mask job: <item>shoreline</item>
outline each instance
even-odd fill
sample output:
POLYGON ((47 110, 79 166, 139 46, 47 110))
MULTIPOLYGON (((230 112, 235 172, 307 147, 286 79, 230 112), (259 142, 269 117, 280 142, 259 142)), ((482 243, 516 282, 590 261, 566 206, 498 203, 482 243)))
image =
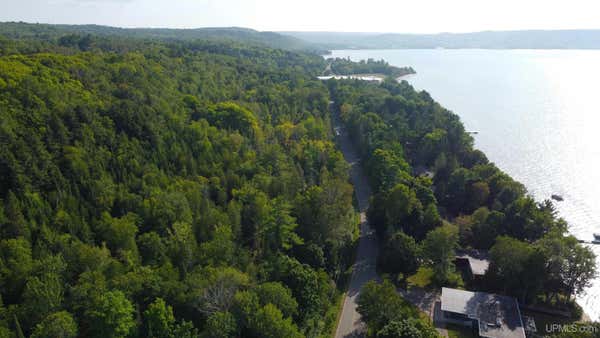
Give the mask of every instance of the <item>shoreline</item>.
MULTIPOLYGON (((600 275, 594 281, 592 286, 576 297, 576 302, 582 310, 582 315, 580 321, 596 321, 600 320, 600 313, 598 312, 597 301, 600 288, 600 275)), ((559 203, 554 204, 560 209, 561 217, 569 220, 568 234, 573 236, 580 240, 588 241, 592 232, 591 226, 587 225, 584 226, 586 219, 572 218, 573 211, 568 211, 564 204, 569 205, 575 202, 570 198, 561 204, 559 203)), ((351 54, 354 61, 367 58, 382 59, 387 60, 392 65, 398 66, 407 63, 407 59, 398 59, 397 63, 393 64, 394 58, 389 59, 390 55, 376 54, 370 54, 377 51, 377 49, 365 49, 365 53, 358 55, 351 54)), ((527 190, 534 196, 536 201, 539 202, 548 199, 549 193, 534 185, 527 185, 527 190), (543 190, 543 194, 533 193, 539 189, 543 190)), ((348 55, 338 53, 341 51, 348 51, 343 49, 334 49, 329 57, 351 57, 348 55)), ((595 252, 600 253, 600 245, 583 244, 592 247, 595 252)), ((508 173, 507 168, 501 165, 498 161, 495 161, 504 172, 508 173)), ((404 76, 396 80, 404 79, 412 82, 410 77, 404 76)), ((464 114, 459 114, 464 124, 465 118, 464 114)), ((426 66, 417 64, 413 65, 418 68, 426 66)), ((600 255, 599 253, 598 266, 600 271, 600 255)), ((519 182, 527 181, 526 179, 520 178, 519 182)), ((515 173, 511 173, 510 176, 515 177, 515 173)), ((381 49, 384 50, 397 50, 395 49, 381 49)), ((487 150, 486 154, 491 155, 487 150)), ((553 188, 553 192, 557 190, 553 188)), ((544 52, 544 50, 539 51, 544 52)))
POLYGON ((386 78, 385 74, 374 73, 372 74, 354 74, 340 75, 336 75, 318 76, 317 78, 321 80, 325 80, 334 79, 338 80, 341 79, 356 79, 366 81, 370 81, 381 82, 386 78))
MULTIPOLYGON (((357 74, 337 75, 317 76, 318 79, 322 80, 337 79, 335 80, 344 79, 354 79, 366 81, 379 82, 383 82, 386 78, 390 76, 385 74, 379 73, 367 73, 365 74, 357 74)), ((397 81, 401 79, 410 75, 414 75, 414 73, 409 74, 404 74, 393 78, 397 81)))

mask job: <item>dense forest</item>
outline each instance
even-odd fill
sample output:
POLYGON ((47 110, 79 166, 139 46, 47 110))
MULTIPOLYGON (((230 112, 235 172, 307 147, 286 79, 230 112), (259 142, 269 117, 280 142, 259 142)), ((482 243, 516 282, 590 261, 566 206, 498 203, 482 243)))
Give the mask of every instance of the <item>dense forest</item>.
MULTIPOLYGON (((35 26, 20 31, 22 24, 1 24, 0 37, 0 337, 329 337, 335 328, 341 297, 348 279, 359 229, 348 165, 335 144, 331 115, 337 113, 353 136, 374 191, 368 217, 382 244, 378 269, 395 277, 390 281, 366 284, 358 307, 374 337, 436 337, 432 324, 397 293, 394 283, 424 268, 431 269, 439 285, 461 284, 452 262, 456 247, 490 250, 492 262, 486 286, 491 290, 514 295, 524 302, 545 301, 567 303, 587 285, 595 270, 593 254, 566 233, 566 223, 557 217, 551 202, 536 203, 523 187, 493 165, 474 145, 457 116, 441 107, 427 94, 390 78, 380 84, 356 80, 317 80, 329 63, 318 54, 271 48, 261 44, 224 39, 169 39, 128 34, 64 31, 62 26, 35 26)), ((399 69, 381 61, 353 62, 341 59, 338 69, 376 71, 390 75, 399 69)))
POLYGON ((335 283, 343 280, 357 233, 357 220, 352 204, 352 187, 348 181, 348 166, 333 142, 328 111, 328 92, 323 83, 313 78, 326 65, 320 56, 222 42, 206 41, 164 43, 141 40, 123 51, 123 40, 101 37, 68 35, 34 47, 6 38, 2 39, 0 63, 0 227, 0 293, 0 336, 65 337, 197 337, 273 337, 328 336, 335 323, 339 296, 335 283))

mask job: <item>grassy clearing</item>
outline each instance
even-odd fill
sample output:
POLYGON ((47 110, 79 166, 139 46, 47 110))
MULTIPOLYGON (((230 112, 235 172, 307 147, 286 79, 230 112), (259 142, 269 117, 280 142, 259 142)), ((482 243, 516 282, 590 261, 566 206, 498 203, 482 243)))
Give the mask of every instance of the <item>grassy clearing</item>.
POLYGON ((443 286, 452 287, 462 289, 464 289, 464 283, 459 273, 453 273, 449 276, 447 281, 441 284, 435 280, 435 273, 431 267, 421 266, 414 275, 410 276, 406 279, 406 284, 407 288, 416 287, 426 289, 430 289, 443 286))
POLYGON ((412 287, 427 288, 433 285, 433 281, 434 273, 433 269, 426 267, 420 267, 415 274, 407 278, 407 285, 409 288, 412 287))

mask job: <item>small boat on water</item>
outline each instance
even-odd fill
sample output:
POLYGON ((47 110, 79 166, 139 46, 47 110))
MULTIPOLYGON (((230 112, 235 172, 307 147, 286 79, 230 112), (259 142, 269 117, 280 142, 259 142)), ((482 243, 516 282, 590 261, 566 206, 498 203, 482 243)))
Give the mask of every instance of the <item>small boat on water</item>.
POLYGON ((585 243, 589 244, 600 245, 600 233, 594 233, 593 236, 593 240, 591 241, 589 241, 578 239, 579 244, 580 243, 585 243))
POLYGON ((594 239, 589 243, 593 244, 600 244, 600 233, 594 233, 593 235, 594 239))
POLYGON ((562 201, 565 199, 560 195, 556 194, 552 194, 551 197, 553 199, 557 201, 562 201))

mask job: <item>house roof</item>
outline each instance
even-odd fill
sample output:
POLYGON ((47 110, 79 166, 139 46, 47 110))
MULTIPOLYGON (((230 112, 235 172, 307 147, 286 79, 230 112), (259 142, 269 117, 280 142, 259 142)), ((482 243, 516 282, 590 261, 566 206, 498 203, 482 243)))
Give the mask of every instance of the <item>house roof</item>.
POLYGON ((413 175, 418 176, 426 176, 430 178, 433 178, 435 175, 432 171, 428 170, 428 168, 424 166, 418 166, 414 168, 413 169, 413 175))
POLYGON ((457 258, 467 260, 470 268, 473 275, 484 275, 488 268, 490 263, 486 253, 477 251, 471 252, 463 252, 456 255, 457 258))
POLYGON ((482 292, 474 292, 448 288, 442 288, 441 305, 442 311, 455 313, 464 315, 472 319, 477 321, 479 333, 480 337, 499 338, 525 338, 525 333, 517 301, 511 297, 482 292))

